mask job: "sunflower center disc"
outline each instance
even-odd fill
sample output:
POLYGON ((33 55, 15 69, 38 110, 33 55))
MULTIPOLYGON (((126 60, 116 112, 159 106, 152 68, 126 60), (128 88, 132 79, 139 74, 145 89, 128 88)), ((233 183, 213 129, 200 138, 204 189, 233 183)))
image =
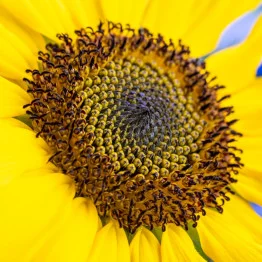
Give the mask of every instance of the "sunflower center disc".
POLYGON ((161 35, 154 37, 147 29, 141 29, 137 32, 129 27, 124 28, 119 24, 108 23, 108 25, 99 24, 97 32, 89 28, 76 31, 77 37, 74 41, 66 35, 58 35, 61 44, 48 44, 46 53, 38 52, 42 70, 27 70, 32 74, 32 79, 24 79, 28 84, 28 92, 32 94, 33 99, 27 112, 31 117, 34 130, 47 142, 53 152, 50 161, 73 179, 76 185, 76 196, 92 198, 100 216, 110 216, 118 220, 120 225, 132 233, 142 224, 151 228, 161 226, 164 231, 166 223, 174 223, 186 227, 190 220, 196 227, 200 212, 205 215, 205 207, 213 207, 222 212, 222 204, 229 199, 226 194, 230 189, 229 185, 236 181, 230 175, 232 171, 236 174, 241 161, 234 153, 235 147, 228 147, 234 136, 241 135, 230 128, 234 121, 227 122, 225 117, 233 111, 231 107, 221 108, 216 93, 221 86, 212 85, 203 63, 189 56, 189 49, 179 42, 176 47, 172 41, 166 43, 161 35))

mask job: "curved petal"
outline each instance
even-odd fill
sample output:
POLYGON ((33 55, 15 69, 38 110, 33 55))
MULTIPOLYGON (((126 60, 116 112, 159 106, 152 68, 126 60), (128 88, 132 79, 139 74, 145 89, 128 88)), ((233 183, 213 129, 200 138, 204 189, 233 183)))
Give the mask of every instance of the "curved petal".
POLYGON ((259 4, 260 0, 244 1, 240 2, 236 0, 228 1, 229 0, 214 1, 210 0, 202 1, 191 0, 186 2, 181 1, 163 0, 156 1, 151 1, 143 21, 142 25, 148 27, 156 33, 160 33, 168 38, 172 38, 175 40, 182 39, 185 44, 190 46, 193 56, 199 57, 206 54, 215 48, 215 46, 220 34, 227 25, 245 12, 254 9, 259 4), (163 12, 158 10, 166 10, 163 12))
POLYGON ((11 82, 0 76, 0 87, 1 91, 0 102, 0 117, 11 117, 18 116, 24 114, 26 110, 24 108, 23 110, 23 105, 28 104, 31 100, 29 95, 19 86, 11 82))
POLYGON ((262 18, 260 18, 246 41, 240 45, 229 48, 216 53, 211 56, 207 58, 207 68, 212 74, 217 76, 219 83, 226 86, 225 92, 227 92, 231 94, 240 90, 246 87, 254 81, 256 77, 255 73, 258 65, 261 59, 262 49, 261 43, 262 39, 262 18))
POLYGON ((142 262, 144 261, 157 262, 161 261, 160 254, 160 245, 153 233, 143 227, 142 227, 137 230, 137 231, 130 245, 131 259, 132 262, 142 262))
POLYGON ((217 51, 239 43, 244 40, 249 33, 260 14, 261 11, 259 7, 260 0, 240 2, 236 0, 226 1, 213 1, 211 0, 204 14, 200 18, 199 16, 195 27, 191 28, 192 30, 188 31, 183 40, 192 47, 193 55, 198 56, 202 56, 211 51, 217 51), (242 25, 241 32, 237 32, 237 27, 241 27, 242 25), (238 22, 240 25, 236 25, 238 22))
POLYGON ((26 127, 24 124, 17 120, 11 119, 2 120, 0 122, 0 142, 1 150, 0 157, 0 186, 7 185, 16 178, 20 176, 25 172, 29 170, 33 170, 39 168, 45 168, 54 169, 53 165, 47 163, 50 156, 47 145, 45 143, 41 138, 36 138, 34 132, 26 127))
POLYGON ((1 238, 0 242, 1 246, 0 261, 23 261, 28 256, 28 252, 52 231, 67 212, 68 207, 71 205, 74 193, 74 185, 71 179, 62 174, 58 174, 42 169, 38 169, 27 173, 22 178, 18 179, 11 184, 0 191, 0 202, 1 208, 0 225, 0 230, 1 238))
POLYGON ((196 250, 191 239, 184 229, 175 225, 171 224, 168 224, 166 230, 162 235, 161 248, 161 252, 162 262, 177 261, 205 261, 196 250))
MULTIPOLYGON (((68 9, 65 3, 67 1, 59 0, 46 0, 46 3, 43 5, 46 6, 48 5, 48 15, 50 11, 50 16, 52 16, 52 20, 48 23, 49 26, 53 25, 54 19, 56 24, 56 21, 58 21, 60 27, 61 24, 63 28, 63 31, 57 31, 57 33, 64 33, 73 34, 74 30, 78 29, 72 18, 71 14, 70 9, 68 9)), ((42 5, 38 6, 40 2, 36 2, 36 6, 37 10, 41 10, 42 5)))
POLYGON ((123 25, 128 24, 129 24, 133 27, 138 28, 141 24, 144 15, 149 2, 148 0, 142 0, 126 1, 124 2, 120 0, 106 1, 100 0, 100 5, 104 15, 105 19, 111 21, 118 23, 119 22, 123 24, 123 25))
POLYGON ((32 131, 29 126, 22 122, 14 118, 4 118, 6 119, 1 119, 0 122, 0 130, 4 130, 6 128, 20 128, 32 131))
POLYGON ((102 11, 101 4, 99 1, 95 0, 77 0, 73 1, 64 1, 64 3, 70 11, 73 20, 77 27, 77 28, 88 27, 88 26, 95 27, 98 25, 100 20, 105 20, 104 15, 102 11))
POLYGON ((0 12, 1 22, 8 30, 19 37, 29 48, 33 53, 37 55, 38 50, 43 50, 46 44, 44 39, 41 34, 37 33, 36 31, 31 29, 27 26, 23 24, 18 22, 13 15, 11 11, 11 13, 7 10, 3 8, 0 8, 0 12))
POLYGON ((69 262, 74 261, 81 262, 87 261, 90 252, 97 232, 99 228, 99 218, 95 207, 93 203, 89 200, 82 198, 75 198, 72 203, 72 207, 70 210, 69 215, 65 222, 59 227, 59 229, 52 234, 51 237, 46 240, 45 243, 41 249, 33 253, 29 260, 30 261, 35 261, 39 262, 44 261, 58 261, 69 262))
POLYGON ((245 168, 237 175, 236 179, 238 180, 237 183, 232 185, 233 187, 241 196, 249 201, 262 205, 262 173, 261 171, 257 171, 251 170, 247 168, 245 168))
POLYGON ((219 39, 216 47, 214 51, 212 51, 212 52, 221 50, 238 44, 244 41, 249 34, 257 20, 260 17, 262 9, 262 5, 259 5, 256 9, 245 13, 238 18, 227 26, 223 31, 219 39))
POLYGON ((241 137, 236 143, 237 147, 243 150, 243 153, 240 155, 242 163, 244 163, 245 167, 262 172, 262 167, 260 162, 262 157, 262 153, 261 149, 262 145, 262 137, 241 137))
POLYGON ((244 224, 244 228, 247 229, 250 234, 256 239, 258 243, 262 244, 262 227, 260 226, 262 222, 262 220, 254 211, 247 202, 236 195, 231 195, 230 197, 230 201, 226 203, 225 207, 232 216, 237 217, 238 222, 243 226, 244 224))
POLYGON ((240 200, 239 197, 230 196, 231 198, 231 202, 225 204, 224 211, 222 215, 217 212, 212 210, 208 210, 207 215, 201 218, 197 228, 198 230, 202 248, 207 255, 215 261, 258 261, 262 260, 261 231, 256 229, 261 228, 261 220, 255 213, 250 206, 240 200))
POLYGON ((34 54, 28 45, 20 39, 19 36, 12 32, 5 26, 2 23, 0 26, 0 32, 2 40, 1 39, 0 56, 0 75, 8 78, 15 79, 22 79, 25 74, 25 70, 29 68, 37 68, 37 60, 34 54))
POLYGON ((128 241, 125 233, 123 229, 119 227, 118 223, 115 221, 111 221, 98 232, 95 238, 91 251, 90 255, 88 259, 89 262, 106 261, 110 262, 121 261, 125 262, 130 261, 130 257, 128 241))
POLYGON ((230 99, 226 100, 223 106, 227 106, 234 105, 234 113, 231 118, 238 119, 240 120, 232 127, 243 134, 243 137, 239 138, 235 145, 239 148, 243 150, 243 154, 239 154, 245 166, 236 177, 238 181, 237 183, 232 185, 234 189, 246 199, 261 204, 262 198, 262 171, 260 162, 262 155, 261 151, 262 141, 262 123, 261 119, 262 109, 261 98, 262 94, 261 83, 262 85, 261 79, 257 79, 249 85, 240 90, 238 90, 232 95, 230 99))
POLYGON ((57 33, 72 33, 75 28, 75 26, 72 20, 70 12, 66 8, 61 0, 51 0, 37 1, 21 0, 18 5, 17 2, 13 0, 9 1, 1 1, 2 8, 3 8, 13 14, 16 18, 18 20, 32 29, 52 39, 56 40, 57 33))
POLYGON ((198 10, 194 9, 197 5, 197 1, 193 0, 189 0, 186 4, 182 1, 164 0, 157 0, 155 1, 150 1, 147 9, 142 21, 141 25, 148 28, 155 33, 161 33, 166 39, 171 38, 174 40, 177 40, 183 37, 185 33, 189 28, 191 23, 194 18, 194 11, 198 13, 202 13, 204 8, 201 4, 198 10))
POLYGON ((225 100, 225 103, 223 103, 223 106, 234 106, 234 113, 231 117, 235 119, 239 119, 239 121, 234 124, 233 128, 238 131, 242 133, 246 137, 262 137, 262 122, 261 118, 262 112, 262 105, 261 101, 262 93, 262 79, 257 79, 251 83, 251 84, 231 95, 230 99, 225 100))

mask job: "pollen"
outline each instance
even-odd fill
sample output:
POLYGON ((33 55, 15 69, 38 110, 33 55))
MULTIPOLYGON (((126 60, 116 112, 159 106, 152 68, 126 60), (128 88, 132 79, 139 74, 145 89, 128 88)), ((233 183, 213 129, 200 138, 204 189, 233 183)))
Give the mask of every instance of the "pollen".
POLYGON ((201 214, 206 215, 206 208, 214 208, 222 214, 224 201, 229 199, 230 185, 237 181, 232 177, 242 165, 236 153, 237 148, 229 145, 242 135, 231 128, 235 120, 228 121, 227 116, 233 112, 233 107, 221 107, 221 101, 226 98, 218 99, 217 90, 223 87, 214 83, 202 60, 191 58, 189 48, 183 45, 180 40, 176 45, 173 41, 166 42, 160 34, 154 35, 145 28, 135 30, 129 27, 109 22, 105 24, 100 23, 96 30, 89 27, 75 31, 76 35, 72 39, 66 34, 59 34, 57 43, 48 43, 45 52, 39 52, 39 70, 27 70, 31 77, 25 79, 32 98, 31 104, 26 105, 36 136, 44 139, 53 153, 49 160, 65 174, 74 180, 76 187, 76 197, 84 197, 92 199, 101 217, 111 217, 118 220, 120 226, 133 233, 142 225, 152 229, 160 226, 164 232, 167 223, 174 223, 187 229, 189 223, 196 227, 201 214))

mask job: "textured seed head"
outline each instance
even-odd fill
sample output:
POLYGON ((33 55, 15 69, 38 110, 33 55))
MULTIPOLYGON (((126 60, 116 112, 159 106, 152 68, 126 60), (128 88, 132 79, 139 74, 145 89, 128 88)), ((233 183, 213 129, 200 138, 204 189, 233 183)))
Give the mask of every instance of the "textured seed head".
POLYGON ((28 92, 33 96, 28 113, 31 117, 34 130, 44 139, 53 151, 50 161, 76 182, 76 196, 92 198, 100 216, 110 216, 119 221, 119 225, 133 233, 141 224, 152 228, 161 226, 164 231, 166 223, 173 223, 187 227, 188 221, 193 221, 195 227, 200 213, 205 214, 205 207, 213 207, 222 212, 221 204, 229 198, 225 195, 230 190, 229 185, 235 181, 230 175, 232 171, 236 173, 241 164, 229 143, 240 134, 231 129, 231 125, 225 118, 232 112, 232 108, 222 108, 217 100, 217 91, 220 87, 212 84, 203 62, 190 57, 188 48, 180 42, 176 45, 171 41, 167 43, 160 34, 156 38, 146 29, 141 29, 137 32, 128 26, 124 28, 119 24, 99 25, 97 31, 89 28, 76 31, 77 37, 74 41, 67 35, 58 35, 59 44, 48 44, 46 53, 38 52, 42 70, 29 71, 31 78, 25 80, 28 84, 28 92))

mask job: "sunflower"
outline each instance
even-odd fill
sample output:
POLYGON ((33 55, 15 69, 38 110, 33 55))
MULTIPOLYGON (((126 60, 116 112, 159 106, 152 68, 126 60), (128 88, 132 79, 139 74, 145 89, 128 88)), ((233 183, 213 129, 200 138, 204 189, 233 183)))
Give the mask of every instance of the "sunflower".
POLYGON ((261 110, 261 80, 258 67, 261 62, 261 6, 258 1, 160 1, 81 1, 51 0, 41 1, 26 0, 22 1, 1 1, 1 79, 0 143, 1 147, 0 199, 1 207, 1 244, 0 261, 258 261, 262 260, 262 240, 261 219, 248 203, 262 205, 261 154, 262 139, 261 110))

